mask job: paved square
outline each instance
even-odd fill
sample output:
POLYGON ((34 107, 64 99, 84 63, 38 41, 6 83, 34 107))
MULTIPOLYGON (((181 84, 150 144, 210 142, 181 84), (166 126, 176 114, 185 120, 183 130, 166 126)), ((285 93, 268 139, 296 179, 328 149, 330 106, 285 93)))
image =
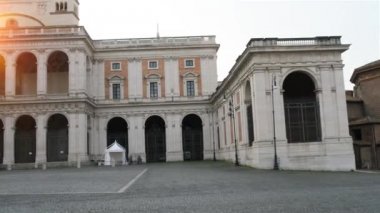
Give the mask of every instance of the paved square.
POLYGON ((13 171, 0 171, 0 212, 380 212, 380 173, 363 173, 272 171, 256 170, 244 167, 236 167, 226 162, 201 162, 154 164, 111 168, 103 167, 88 167, 80 169, 68 168, 43 170, 13 171))

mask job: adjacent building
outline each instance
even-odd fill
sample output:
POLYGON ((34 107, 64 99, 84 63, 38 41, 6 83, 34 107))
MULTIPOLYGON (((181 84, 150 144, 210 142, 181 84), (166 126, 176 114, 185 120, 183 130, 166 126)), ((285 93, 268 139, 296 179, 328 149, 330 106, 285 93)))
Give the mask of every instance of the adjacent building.
POLYGON ((280 169, 331 170, 351 170, 355 168, 352 141, 349 134, 345 99, 341 53, 347 50, 350 45, 340 44, 340 36, 290 39, 267 38, 251 40, 225 80, 218 87, 216 59, 219 46, 213 36, 168 37, 98 40, 93 40, 83 27, 79 26, 78 1, 16 0, 1 0, 0 5, 0 125, 3 129, 0 133, 0 161, 9 168, 19 165, 43 166, 58 162, 77 165, 103 159, 106 147, 116 141, 126 148, 129 161, 157 162, 214 159, 235 161, 237 157, 242 164, 260 168, 273 168, 275 141, 280 169))
POLYGON ((380 86, 380 60, 372 62, 355 69, 351 78, 351 82, 355 84, 354 91, 346 91, 347 98, 348 114, 349 120, 350 132, 353 138, 356 163, 357 169, 380 169, 380 96, 379 92, 380 86))

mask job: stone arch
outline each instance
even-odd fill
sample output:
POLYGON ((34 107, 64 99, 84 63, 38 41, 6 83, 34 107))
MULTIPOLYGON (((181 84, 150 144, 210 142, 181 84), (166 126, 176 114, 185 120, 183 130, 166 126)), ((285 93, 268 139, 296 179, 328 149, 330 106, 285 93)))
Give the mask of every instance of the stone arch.
POLYGON ((32 116, 28 115, 22 115, 16 120, 15 127, 14 141, 15 145, 14 144, 15 156, 15 163, 33 163, 35 162, 36 150, 36 122, 35 120, 32 116))
POLYGON ((36 56, 32 53, 28 52, 23 52, 17 57, 16 64, 16 81, 15 83, 16 95, 36 95, 37 93, 37 60, 36 56))
POLYGON ((247 126, 248 142, 249 146, 252 146, 254 139, 254 130, 253 113, 252 102, 251 85, 249 80, 248 80, 245 85, 245 93, 244 100, 247 119, 247 126))
POLYGON ((155 115, 153 115, 148 118, 145 122, 145 144, 146 158, 146 162, 165 162, 166 160, 166 125, 165 121, 162 117, 155 115))
POLYGON ((129 128, 128 123, 125 118, 119 117, 112 117, 107 123, 107 147, 111 145, 114 141, 117 141, 120 145, 124 147, 126 151, 126 157, 128 157, 129 148, 128 143, 128 130, 129 128))
POLYGON ((69 86, 69 58, 67 54, 65 52, 61 51, 53 51, 49 56, 47 62, 47 93, 50 94, 59 94, 68 93, 69 86))
POLYGON ((69 124, 68 120, 65 115, 61 114, 54 114, 49 117, 47 123, 47 153, 47 162, 51 162, 68 161, 68 152, 69 142, 68 138, 69 124))
POLYGON ((285 115, 287 139, 289 143, 310 142, 321 141, 320 115, 319 110, 319 106, 316 93, 316 86, 313 80, 308 73, 301 71, 294 71, 285 77, 282 87, 283 91, 285 115))
POLYGON ((319 87, 320 89, 320 84, 317 77, 317 73, 309 69, 305 68, 295 68, 287 71, 282 77, 282 81, 280 83, 280 87, 283 88, 284 80, 291 74, 295 72, 300 72, 308 76, 313 82, 316 89, 317 91, 319 87))
POLYGON ((6 72, 5 74, 6 70, 6 63, 5 59, 1 54, 0 56, 0 96, 5 96, 5 84, 6 80, 5 82, 6 72))
POLYGON ((5 17, 20 17, 32 20, 39 24, 41 26, 45 26, 45 24, 43 22, 36 18, 32 16, 20 13, 2 13, 4 14, 0 14, 0 18, 5 17))
POLYGON ((194 114, 187 114, 183 119, 181 124, 182 128, 182 143, 184 159, 185 161, 190 160, 203 160, 203 146, 204 148, 203 141, 203 127, 202 120, 198 115, 194 114))

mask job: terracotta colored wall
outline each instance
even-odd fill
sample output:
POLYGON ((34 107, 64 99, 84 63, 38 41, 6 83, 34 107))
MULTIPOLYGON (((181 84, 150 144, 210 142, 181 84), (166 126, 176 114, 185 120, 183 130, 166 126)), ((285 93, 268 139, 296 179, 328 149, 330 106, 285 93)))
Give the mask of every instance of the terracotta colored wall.
POLYGON ((110 95, 109 94, 109 80, 107 79, 117 76, 121 78, 124 78, 124 99, 128 99, 128 60, 106 60, 107 61, 104 61, 105 80, 105 98, 107 99, 111 99, 110 95), (111 63, 113 62, 120 62, 121 64, 121 70, 119 71, 112 71, 111 68, 111 63))
POLYGON ((197 96, 201 96, 202 94, 202 87, 201 70, 200 57, 191 58, 187 58, 181 57, 178 60, 180 78, 179 76, 180 93, 180 96, 184 96, 184 80, 183 75, 189 72, 193 74, 198 75, 197 80, 197 87, 198 93, 194 95, 197 96), (192 68, 185 68, 185 59, 194 59, 194 67, 192 68))
POLYGON ((165 97, 165 63, 164 59, 160 58, 162 59, 143 59, 142 61, 143 81, 143 96, 144 98, 148 98, 147 95, 147 77, 152 74, 157 74, 161 76, 160 82, 161 96, 161 97, 165 97), (154 60, 158 61, 158 69, 148 69, 148 62, 154 60))

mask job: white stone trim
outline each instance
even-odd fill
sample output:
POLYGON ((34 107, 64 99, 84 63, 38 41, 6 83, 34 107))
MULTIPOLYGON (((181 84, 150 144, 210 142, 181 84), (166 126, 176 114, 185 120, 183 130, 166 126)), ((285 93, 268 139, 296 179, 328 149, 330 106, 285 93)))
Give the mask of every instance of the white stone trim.
POLYGON ((160 98, 161 96, 161 79, 160 75, 152 74, 146 77, 147 79, 147 86, 146 84, 147 92, 147 98, 153 99, 160 98), (151 97, 150 92, 150 83, 152 83, 155 82, 157 83, 157 88, 158 92, 157 97, 151 97))
POLYGON ((195 66, 195 59, 191 58, 187 58, 185 59, 184 60, 184 68, 194 68, 195 66), (193 66, 188 66, 186 65, 186 61, 190 61, 189 60, 193 61, 193 66))
POLYGON ((113 85, 116 84, 120 84, 120 100, 123 100, 124 98, 124 78, 122 78, 118 76, 114 76, 108 79, 109 81, 109 99, 114 100, 113 97, 113 85))
POLYGON ((121 68, 122 63, 119 61, 111 61, 110 64, 110 70, 113 71, 117 71, 115 72, 119 71, 122 71, 122 66, 121 68), (113 64, 117 64, 118 63, 120 65, 119 69, 113 69, 113 64))
POLYGON ((147 64, 148 62, 147 66, 149 70, 158 70, 159 68, 159 61, 157 60, 148 60, 147 64), (150 63, 152 62, 156 62, 157 63, 157 67, 150 67, 150 63))
POLYGON ((190 72, 183 74, 183 90, 184 96, 189 97, 194 97, 198 96, 198 76, 190 72), (193 81, 194 83, 194 96, 188 96, 187 91, 187 81, 193 81))

